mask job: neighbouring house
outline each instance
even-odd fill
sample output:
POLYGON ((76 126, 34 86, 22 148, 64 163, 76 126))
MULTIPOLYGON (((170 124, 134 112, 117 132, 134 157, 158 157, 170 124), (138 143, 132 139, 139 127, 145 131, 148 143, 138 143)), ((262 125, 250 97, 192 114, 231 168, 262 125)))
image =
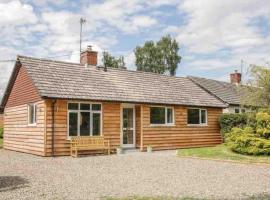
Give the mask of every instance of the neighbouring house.
POLYGON ((211 79, 204 78, 191 76, 188 76, 188 78, 208 92, 214 95, 225 103, 229 105, 227 108, 223 109, 224 114, 225 113, 240 113, 251 112, 252 110, 250 106, 246 106, 242 105, 241 101, 242 101, 245 95, 244 93, 245 93, 242 87, 247 87, 243 85, 241 85, 241 73, 240 73, 236 71, 234 73, 230 74, 230 83, 228 82, 219 81, 211 79))
POLYGON ((101 136, 110 141, 113 150, 120 146, 124 148, 135 148, 145 151, 148 145, 152 146, 153 150, 172 149, 191 147, 198 147, 215 145, 221 143, 220 129, 218 119, 223 110, 227 105, 223 102, 197 85, 188 78, 174 77, 145 72, 125 70, 126 69, 105 68, 97 65, 97 53, 90 48, 81 53, 81 64, 18 56, 16 63, 1 105, 5 107, 4 142, 4 148, 43 156, 64 155, 70 155, 70 136, 101 136))

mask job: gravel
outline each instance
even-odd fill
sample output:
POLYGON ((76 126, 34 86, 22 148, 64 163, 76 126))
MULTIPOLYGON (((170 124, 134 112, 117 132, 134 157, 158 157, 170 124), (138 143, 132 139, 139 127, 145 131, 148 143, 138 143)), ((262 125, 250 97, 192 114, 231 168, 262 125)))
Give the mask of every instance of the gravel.
POLYGON ((131 152, 123 155, 99 156, 92 156, 77 158, 66 157, 46 158, 1 149, 0 152, 0 199, 92 199, 101 199, 107 197, 146 196, 188 197, 214 199, 245 199, 249 196, 257 196, 265 195, 270 198, 270 165, 261 165, 241 164, 194 159, 180 158, 175 155, 175 151, 165 151, 150 153, 131 152))

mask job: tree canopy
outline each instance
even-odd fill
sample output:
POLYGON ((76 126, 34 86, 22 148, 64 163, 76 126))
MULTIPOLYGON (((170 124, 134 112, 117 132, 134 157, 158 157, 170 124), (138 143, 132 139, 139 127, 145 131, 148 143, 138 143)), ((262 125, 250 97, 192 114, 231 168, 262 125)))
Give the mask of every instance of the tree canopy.
POLYGON ((178 53, 179 49, 179 46, 175 39, 174 39, 169 35, 163 37, 157 42, 156 43, 152 41, 146 41, 144 45, 141 47, 139 46, 138 45, 134 51, 136 60, 135 61, 136 66, 138 71, 142 71, 151 72, 162 74, 169 74, 173 77, 176 73, 177 67, 181 60, 181 55, 180 57, 178 53))
POLYGON ((107 67, 117 68, 121 68, 125 69, 125 65, 124 58, 125 57, 121 56, 118 58, 117 58, 113 56, 109 53, 107 52, 103 52, 103 56, 102 61, 104 66, 107 67))
POLYGON ((248 85, 252 87, 246 87, 246 91, 245 92, 246 94, 243 100, 245 104, 254 105, 254 106, 270 108, 270 69, 265 67, 253 65, 251 68, 250 73, 251 78, 248 82, 248 85))

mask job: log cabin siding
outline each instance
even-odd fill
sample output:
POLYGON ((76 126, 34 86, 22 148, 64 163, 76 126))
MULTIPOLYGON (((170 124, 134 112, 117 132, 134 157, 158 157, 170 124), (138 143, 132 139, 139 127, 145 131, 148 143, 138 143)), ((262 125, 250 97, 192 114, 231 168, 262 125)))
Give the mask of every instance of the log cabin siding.
POLYGON ((218 122, 218 118, 222 113, 222 109, 216 108, 206 108, 208 113, 208 126, 187 126, 187 107, 181 106, 174 106, 174 114, 175 124, 171 126, 150 126, 150 105, 143 105, 143 149, 146 150, 147 145, 151 145, 154 150, 171 149, 184 148, 195 147, 210 146, 222 143, 221 142, 221 138, 220 129, 218 122))
POLYGON ((141 107, 140 105, 136 105, 135 108, 136 120, 135 118, 136 125, 135 123, 136 127, 135 129, 136 133, 136 148, 140 148, 141 142, 141 107))
MULTIPOLYGON (((55 125, 54 142, 54 153, 56 156, 61 155, 70 155, 70 142, 67 135, 68 121, 67 122, 68 116, 68 112, 67 105, 68 101, 64 100, 57 100, 55 107, 55 120, 54 127, 55 125)), ((111 148, 115 148, 120 145, 120 103, 102 103, 102 132, 105 140, 110 140, 111 148)), ((46 138, 46 156, 50 156, 52 153, 52 111, 52 106, 51 108, 52 100, 46 100, 46 106, 47 110, 46 117, 47 121, 46 130, 47 131, 46 138)), ((86 103, 91 103, 90 101, 86 103)))
POLYGON ((32 81, 28 75, 26 70, 25 67, 22 66, 19 70, 16 79, 12 88, 7 102, 6 107, 12 107, 27 104, 37 102, 42 100, 37 91, 32 81))
MULTIPOLYGON (((221 143, 221 139, 220 130, 218 122, 218 116, 222 113, 222 109, 216 108, 207 108, 208 114, 208 126, 187 126, 187 108, 183 106, 174 106, 175 124, 174 126, 158 126, 152 127, 150 124, 150 105, 135 105, 136 119, 136 148, 141 148, 141 140, 143 140, 143 150, 146 150, 147 145, 151 145, 154 150, 171 149, 204 146, 210 146, 221 143), (143 122, 143 127, 141 127, 141 122, 143 122), (143 114, 143 118, 141 119, 141 114, 143 114), (143 135, 141 135, 141 131, 143 131, 143 135), (140 112, 142 108, 143 113, 140 112)), ((112 149, 114 149, 120 145, 121 129, 121 103, 114 103, 104 102, 102 105, 102 132, 105 139, 110 141, 112 149)), ((68 123, 67 118, 68 113, 67 110, 67 100, 57 100, 55 110, 55 150, 54 148, 55 155, 70 155, 70 143, 67 139, 67 127, 68 123)), ((51 146, 52 142, 51 133, 52 122, 51 111, 51 100, 46 100, 46 119, 47 123, 46 128, 46 156, 51 156, 51 146)))
POLYGON ((44 101, 38 101, 37 104, 37 121, 36 125, 30 126, 28 124, 28 105, 26 104, 18 106, 10 107, 5 108, 4 136, 4 148, 10 150, 18 151, 28 153, 44 156, 44 139, 45 131, 44 133, 45 121, 45 112, 44 101))

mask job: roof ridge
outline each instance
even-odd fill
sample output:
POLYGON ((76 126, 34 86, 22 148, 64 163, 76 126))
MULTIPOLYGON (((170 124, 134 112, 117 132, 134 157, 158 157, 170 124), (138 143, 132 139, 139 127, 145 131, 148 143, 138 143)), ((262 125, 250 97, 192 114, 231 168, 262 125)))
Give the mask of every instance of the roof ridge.
POLYGON ((222 81, 214 79, 207 78, 203 77, 193 76, 189 76, 187 77, 196 78, 203 79, 213 81, 224 83, 232 85, 234 84, 224 81, 222 81))
POLYGON ((79 63, 65 61, 55 60, 47 58, 40 58, 28 56, 21 55, 17 55, 17 58, 20 59, 20 58, 27 59, 35 60, 44 61, 59 63, 73 64, 78 65, 83 65, 79 63))
MULTIPOLYGON (((179 79, 177 78, 183 79, 187 79, 187 77, 176 76, 172 76, 164 74, 160 74, 152 72, 141 71, 126 69, 119 68, 107 67, 110 69, 118 71, 125 71, 133 73, 150 74, 152 75, 166 77, 170 78, 174 78, 179 79)), ((77 65, 79 66, 83 66, 82 64, 73 62, 63 61, 56 60, 45 58, 41 58, 33 57, 29 56, 19 55, 17 57, 19 60, 20 58, 27 59, 42 61, 52 62, 56 63, 71 64, 77 65)), ((93 67, 95 67, 94 64, 93 67)))

